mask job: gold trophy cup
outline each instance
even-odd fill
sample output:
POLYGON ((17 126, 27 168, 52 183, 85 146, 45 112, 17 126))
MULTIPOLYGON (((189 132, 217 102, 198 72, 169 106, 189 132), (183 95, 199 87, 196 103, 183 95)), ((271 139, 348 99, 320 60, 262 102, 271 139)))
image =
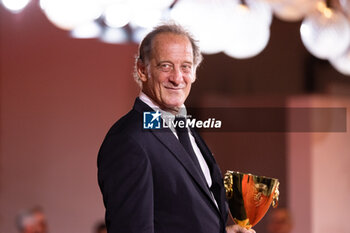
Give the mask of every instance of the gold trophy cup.
POLYGON ((273 207, 277 207, 278 203, 279 191, 278 189, 279 183, 278 179, 261 176, 259 176, 232 171, 226 171, 224 178, 224 184, 226 192, 226 195, 232 217, 235 223, 248 229, 257 224, 261 220, 268 210, 271 204, 273 207))

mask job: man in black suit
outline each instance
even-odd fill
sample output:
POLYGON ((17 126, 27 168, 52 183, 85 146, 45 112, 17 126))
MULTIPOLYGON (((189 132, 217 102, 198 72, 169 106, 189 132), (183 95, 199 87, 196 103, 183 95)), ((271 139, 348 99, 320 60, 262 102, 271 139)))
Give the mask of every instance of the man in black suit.
POLYGON ((206 233, 243 232, 255 232, 246 230, 236 225, 226 227, 228 212, 221 173, 209 149, 199 135, 191 128, 171 127, 176 124, 181 125, 175 116, 186 116, 186 111, 184 103, 196 78, 195 72, 202 59, 199 48, 192 36, 181 27, 173 24, 165 24, 156 28, 145 37, 140 46, 135 68, 136 78, 141 88, 140 96, 136 99, 133 109, 112 126, 101 147, 98 157, 98 178, 106 210, 106 221, 108 233, 206 233), (151 122, 161 117, 160 123, 165 120, 169 128, 157 129, 145 129, 143 123, 145 114, 152 114, 151 122))

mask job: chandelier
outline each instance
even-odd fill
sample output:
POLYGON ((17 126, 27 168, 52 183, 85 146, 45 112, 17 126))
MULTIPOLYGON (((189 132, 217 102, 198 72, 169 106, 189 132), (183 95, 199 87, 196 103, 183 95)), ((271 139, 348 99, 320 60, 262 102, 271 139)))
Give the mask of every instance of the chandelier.
MULTIPOLYGON (((300 32, 301 40, 305 47, 311 54, 320 59, 328 59, 335 69, 345 75, 350 75, 350 0, 39 0, 40 6, 49 21, 60 29, 69 31, 71 36, 75 38, 96 38, 106 43, 123 43, 132 42, 139 43, 142 39, 153 27, 162 22, 172 20, 179 23, 189 29, 199 41, 203 54, 213 54, 222 52, 236 59, 245 59, 258 55, 267 46, 270 35, 270 26, 274 15, 278 18, 285 21, 301 21, 300 32)), ((32 0, 0 0, 5 7, 15 13, 19 13, 32 0)))

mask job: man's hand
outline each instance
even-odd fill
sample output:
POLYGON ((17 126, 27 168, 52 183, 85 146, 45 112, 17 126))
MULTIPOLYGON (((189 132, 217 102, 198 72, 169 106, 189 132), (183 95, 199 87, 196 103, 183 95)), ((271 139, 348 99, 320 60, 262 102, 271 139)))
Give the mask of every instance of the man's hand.
POLYGON ((229 225, 231 226, 227 226, 226 229, 227 233, 256 233, 255 230, 252 229, 248 230, 245 228, 238 225, 229 225))

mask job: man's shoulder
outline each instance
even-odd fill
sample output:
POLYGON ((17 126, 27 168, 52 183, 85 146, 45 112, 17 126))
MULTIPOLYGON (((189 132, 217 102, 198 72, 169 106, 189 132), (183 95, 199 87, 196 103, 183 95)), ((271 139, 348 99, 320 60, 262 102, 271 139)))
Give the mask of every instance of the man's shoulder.
POLYGON ((110 134, 117 134, 132 135, 139 134, 143 132, 143 113, 146 112, 152 111, 154 110, 150 107, 139 98, 136 98, 133 108, 125 115, 118 120, 111 128, 108 133, 107 136, 110 134))
POLYGON ((107 134, 107 136, 113 134, 122 134, 126 136, 127 135, 134 135, 141 132, 142 130, 142 114, 132 109, 132 110, 115 122, 112 126, 107 134))

